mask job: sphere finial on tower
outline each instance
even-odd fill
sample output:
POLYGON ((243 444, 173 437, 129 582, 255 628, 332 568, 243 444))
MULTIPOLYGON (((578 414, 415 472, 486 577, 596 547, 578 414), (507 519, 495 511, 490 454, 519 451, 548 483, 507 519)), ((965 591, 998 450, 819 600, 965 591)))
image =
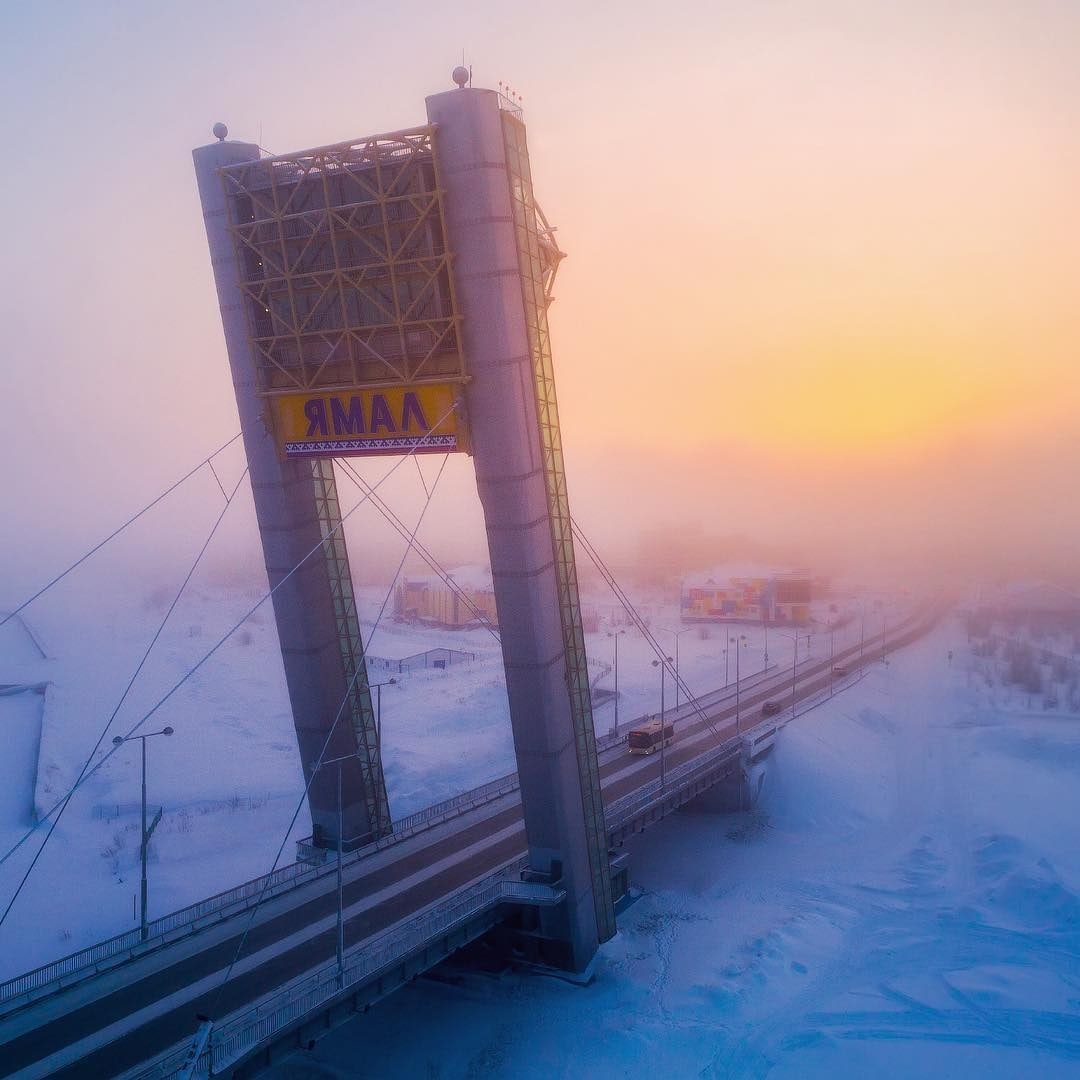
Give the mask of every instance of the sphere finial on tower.
POLYGON ((227 137, 229 132, 227 125, 221 122, 219 122, 214 124, 212 131, 213 135, 220 141, 224 141, 227 137))
POLYGON ((459 88, 465 88, 470 78, 470 73, 468 68, 462 65, 455 67, 452 73, 452 79, 459 88))

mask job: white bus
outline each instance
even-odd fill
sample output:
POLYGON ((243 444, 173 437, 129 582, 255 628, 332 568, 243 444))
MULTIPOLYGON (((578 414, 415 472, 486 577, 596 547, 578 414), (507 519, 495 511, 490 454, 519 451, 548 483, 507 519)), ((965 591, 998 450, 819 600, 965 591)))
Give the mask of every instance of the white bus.
POLYGON ((651 754, 663 746, 670 745, 674 738, 674 725, 670 720, 663 724, 659 718, 654 717, 636 726, 628 732, 627 743, 629 753, 641 755, 651 754))

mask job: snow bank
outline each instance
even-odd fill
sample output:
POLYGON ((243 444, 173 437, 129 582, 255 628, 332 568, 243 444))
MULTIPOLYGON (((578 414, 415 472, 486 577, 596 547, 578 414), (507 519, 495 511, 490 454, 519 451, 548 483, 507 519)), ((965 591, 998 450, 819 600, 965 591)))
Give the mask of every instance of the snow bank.
POLYGON ((1079 806, 1080 724, 1012 718, 981 707, 945 656, 964 647, 962 635, 948 625, 784 730, 759 809, 744 815, 681 814, 635 839, 631 849, 632 875, 645 892, 620 918, 620 935, 603 947, 596 981, 584 989, 533 976, 468 977, 458 986, 421 981, 296 1059, 322 1076, 350 1076, 361 1053, 366 1076, 462 1077, 638 1076, 713 1077, 1073 1077, 1080 1067, 1080 848, 1075 841, 1079 806))

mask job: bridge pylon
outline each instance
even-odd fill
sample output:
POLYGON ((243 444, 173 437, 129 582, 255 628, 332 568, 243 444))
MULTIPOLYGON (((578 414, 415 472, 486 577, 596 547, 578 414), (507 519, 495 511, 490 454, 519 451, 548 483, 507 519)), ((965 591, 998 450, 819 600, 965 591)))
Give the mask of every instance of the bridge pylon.
POLYGON ((254 144, 220 141, 193 152, 268 574, 273 587, 276 618, 317 841, 332 847, 337 811, 329 777, 310 771, 329 732, 334 731, 327 757, 357 756, 346 782, 346 842, 382 834, 390 820, 361 640, 330 459, 336 456, 466 451, 472 454, 487 533, 532 880, 558 885, 568 898, 558 909, 539 909, 529 935, 541 960, 580 972, 615 930, 611 879, 547 313, 555 271, 563 255, 535 197, 521 107, 500 92, 462 86, 427 99, 427 125, 274 157, 263 157, 254 144), (320 541, 323 555, 289 571, 320 541), (335 724, 335 710, 346 701, 348 722, 335 724))

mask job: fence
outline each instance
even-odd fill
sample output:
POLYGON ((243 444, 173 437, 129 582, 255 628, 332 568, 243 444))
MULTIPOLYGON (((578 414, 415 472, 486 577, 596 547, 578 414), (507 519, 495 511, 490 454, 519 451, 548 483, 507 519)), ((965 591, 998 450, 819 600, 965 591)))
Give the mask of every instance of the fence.
MULTIPOLYGON (((332 872, 333 867, 294 863, 149 922, 147 940, 143 941, 137 929, 115 936, 0 984, 0 1006, 80 973, 85 977, 96 973, 102 961, 126 959, 160 945, 163 937, 183 928, 194 930, 200 921, 210 916, 221 916, 232 907, 245 907, 253 900, 272 897, 283 891, 332 872)), ((513 773, 419 811, 398 821, 390 835, 347 855, 344 864, 349 865, 421 832, 517 790, 517 774, 513 773)))
POLYGON ((439 647, 398 659, 393 659, 370 656, 366 657, 368 665, 382 670, 400 673, 407 673, 414 670, 429 668, 443 668, 459 663, 476 661, 475 653, 443 647, 439 647))
MULTIPOLYGON (((323 1005, 407 960, 411 955, 504 903, 558 904, 566 894, 548 886, 512 880, 524 867, 527 860, 520 858, 451 899, 413 917, 405 923, 354 947, 345 957, 343 972, 334 960, 281 988, 258 1004, 238 1014, 213 1031, 208 1049, 201 1056, 191 1076, 200 1078, 215 1075, 279 1032, 323 1005)), ((180 1045, 147 1066, 141 1066, 122 1075, 121 1080, 158 1080, 178 1074, 188 1057, 188 1048, 180 1045)))

